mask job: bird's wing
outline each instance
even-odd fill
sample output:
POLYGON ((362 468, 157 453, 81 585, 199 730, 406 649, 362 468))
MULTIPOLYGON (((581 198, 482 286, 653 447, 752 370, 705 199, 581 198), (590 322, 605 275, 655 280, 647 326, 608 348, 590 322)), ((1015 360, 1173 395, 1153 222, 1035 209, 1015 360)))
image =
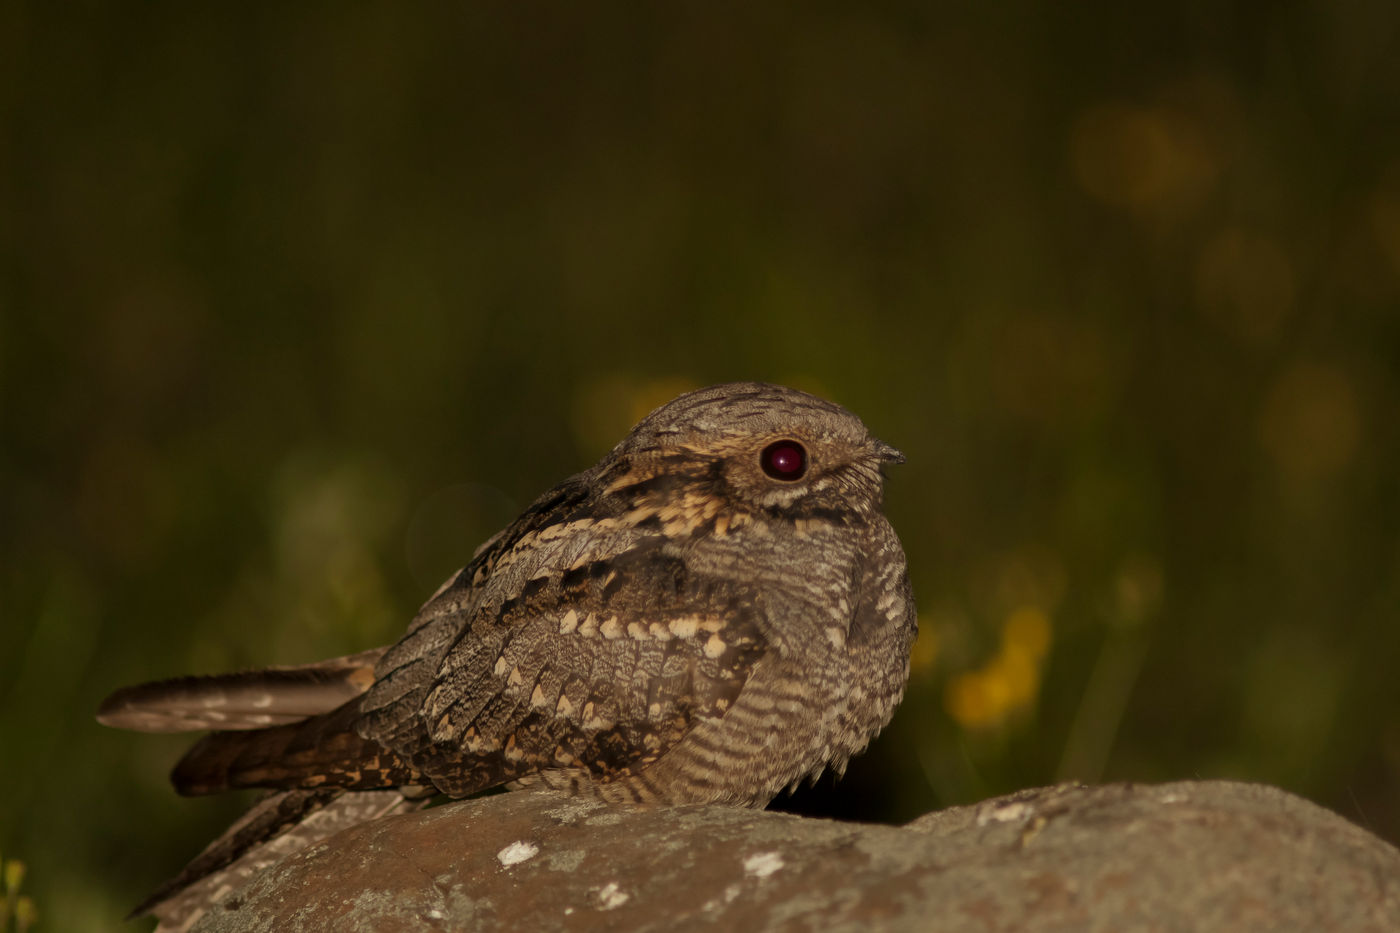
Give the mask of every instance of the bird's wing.
POLYGON ((362 701, 360 731, 409 760, 443 791, 459 796, 545 769, 574 768, 608 779, 636 770, 675 744, 698 719, 723 715, 740 691, 757 659, 765 652, 761 598, 729 567, 697 567, 688 560, 684 530, 693 517, 698 531, 705 506, 671 505, 667 516, 633 500, 613 506, 595 499, 583 514, 558 505, 522 516, 525 530, 511 529, 430 603, 403 641, 386 653, 377 670, 378 681, 362 701), (532 514, 553 517, 528 526, 532 514))

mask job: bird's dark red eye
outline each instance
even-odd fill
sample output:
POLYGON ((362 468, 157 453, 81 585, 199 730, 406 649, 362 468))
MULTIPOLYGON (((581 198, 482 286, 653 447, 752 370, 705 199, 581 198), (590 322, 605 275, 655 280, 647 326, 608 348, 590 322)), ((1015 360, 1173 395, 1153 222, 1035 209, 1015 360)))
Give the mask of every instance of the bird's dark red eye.
POLYGON ((772 478, 785 481, 796 481, 806 474, 807 466, 807 456, 805 448, 798 442, 791 440, 782 440, 769 445, 762 452, 760 458, 761 465, 765 473, 772 478))

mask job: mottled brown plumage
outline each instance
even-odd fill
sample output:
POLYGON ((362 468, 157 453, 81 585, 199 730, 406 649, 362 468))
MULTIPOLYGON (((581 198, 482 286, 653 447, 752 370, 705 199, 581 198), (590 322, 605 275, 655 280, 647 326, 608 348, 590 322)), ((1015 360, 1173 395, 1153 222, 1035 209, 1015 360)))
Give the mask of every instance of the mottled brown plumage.
POLYGON ((386 650, 299 668, 144 686, 117 692, 100 711, 104 722, 129 728, 224 728, 194 746, 172 776, 183 794, 261 785, 282 794, 216 843, 148 905, 174 930, 185 921, 192 882, 216 892, 212 878, 272 839, 303 831, 318 810, 327 832, 401 801, 439 792, 461 797, 499 784, 539 784, 621 803, 715 802, 761 807, 783 788, 831 767, 838 772, 888 721, 904 689, 915 622, 902 548, 882 512, 882 463, 903 459, 846 410, 804 393, 767 384, 737 383, 690 392, 652 413, 598 464, 546 493, 492 540, 422 608, 402 640, 386 650), (354 807, 353 799, 386 787, 406 790, 379 807, 354 807))

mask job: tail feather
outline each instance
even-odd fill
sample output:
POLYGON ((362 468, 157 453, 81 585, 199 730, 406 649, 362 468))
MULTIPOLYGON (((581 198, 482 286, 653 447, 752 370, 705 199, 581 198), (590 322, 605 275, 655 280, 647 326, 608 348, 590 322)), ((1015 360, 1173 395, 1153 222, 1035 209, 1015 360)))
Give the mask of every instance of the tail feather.
POLYGON ((421 773, 400 756, 374 741, 360 737, 354 729, 360 702, 357 698, 334 711, 299 722, 255 731, 213 732, 196 743, 177 764, 170 777, 178 793, 189 796, 215 793, 231 789, 255 787, 312 789, 330 787, 364 790, 427 783, 421 773))
POLYGON ((374 679, 374 665, 386 649, 378 649, 306 665, 201 677, 182 677, 118 689, 101 704, 97 714, 99 722, 112 727, 149 732, 174 732, 210 729, 229 730, 250 730, 291 723, 334 710, 368 690, 374 679))
POLYGON ((132 917, 153 914, 161 921, 156 933, 183 933, 224 896, 247 882, 253 874, 293 853, 355 824, 422 807, 437 790, 413 766, 380 744, 357 735, 362 697, 372 684, 383 648, 312 664, 206 677, 186 677, 125 688, 110 695, 99 708, 98 720, 108 726, 154 732, 218 729, 197 742, 177 765, 171 777, 178 792, 189 795, 260 786, 274 789, 201 853, 179 875, 162 886, 133 911, 132 917))

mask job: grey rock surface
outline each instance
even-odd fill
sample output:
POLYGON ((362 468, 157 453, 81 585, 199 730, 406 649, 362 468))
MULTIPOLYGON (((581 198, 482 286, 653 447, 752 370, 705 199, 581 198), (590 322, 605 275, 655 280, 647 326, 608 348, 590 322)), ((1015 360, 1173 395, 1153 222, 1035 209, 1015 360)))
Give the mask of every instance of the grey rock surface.
POLYGON ((281 862, 215 907, 196 927, 196 933, 323 930, 404 933, 439 931, 915 930, 922 931, 1400 931, 1400 852, 1341 817, 1275 788, 1224 782, 1188 782, 1164 785, 1063 786, 1034 790, 926 815, 903 827, 843 823, 710 806, 620 812, 591 802, 520 792, 467 801, 360 825, 281 862))

